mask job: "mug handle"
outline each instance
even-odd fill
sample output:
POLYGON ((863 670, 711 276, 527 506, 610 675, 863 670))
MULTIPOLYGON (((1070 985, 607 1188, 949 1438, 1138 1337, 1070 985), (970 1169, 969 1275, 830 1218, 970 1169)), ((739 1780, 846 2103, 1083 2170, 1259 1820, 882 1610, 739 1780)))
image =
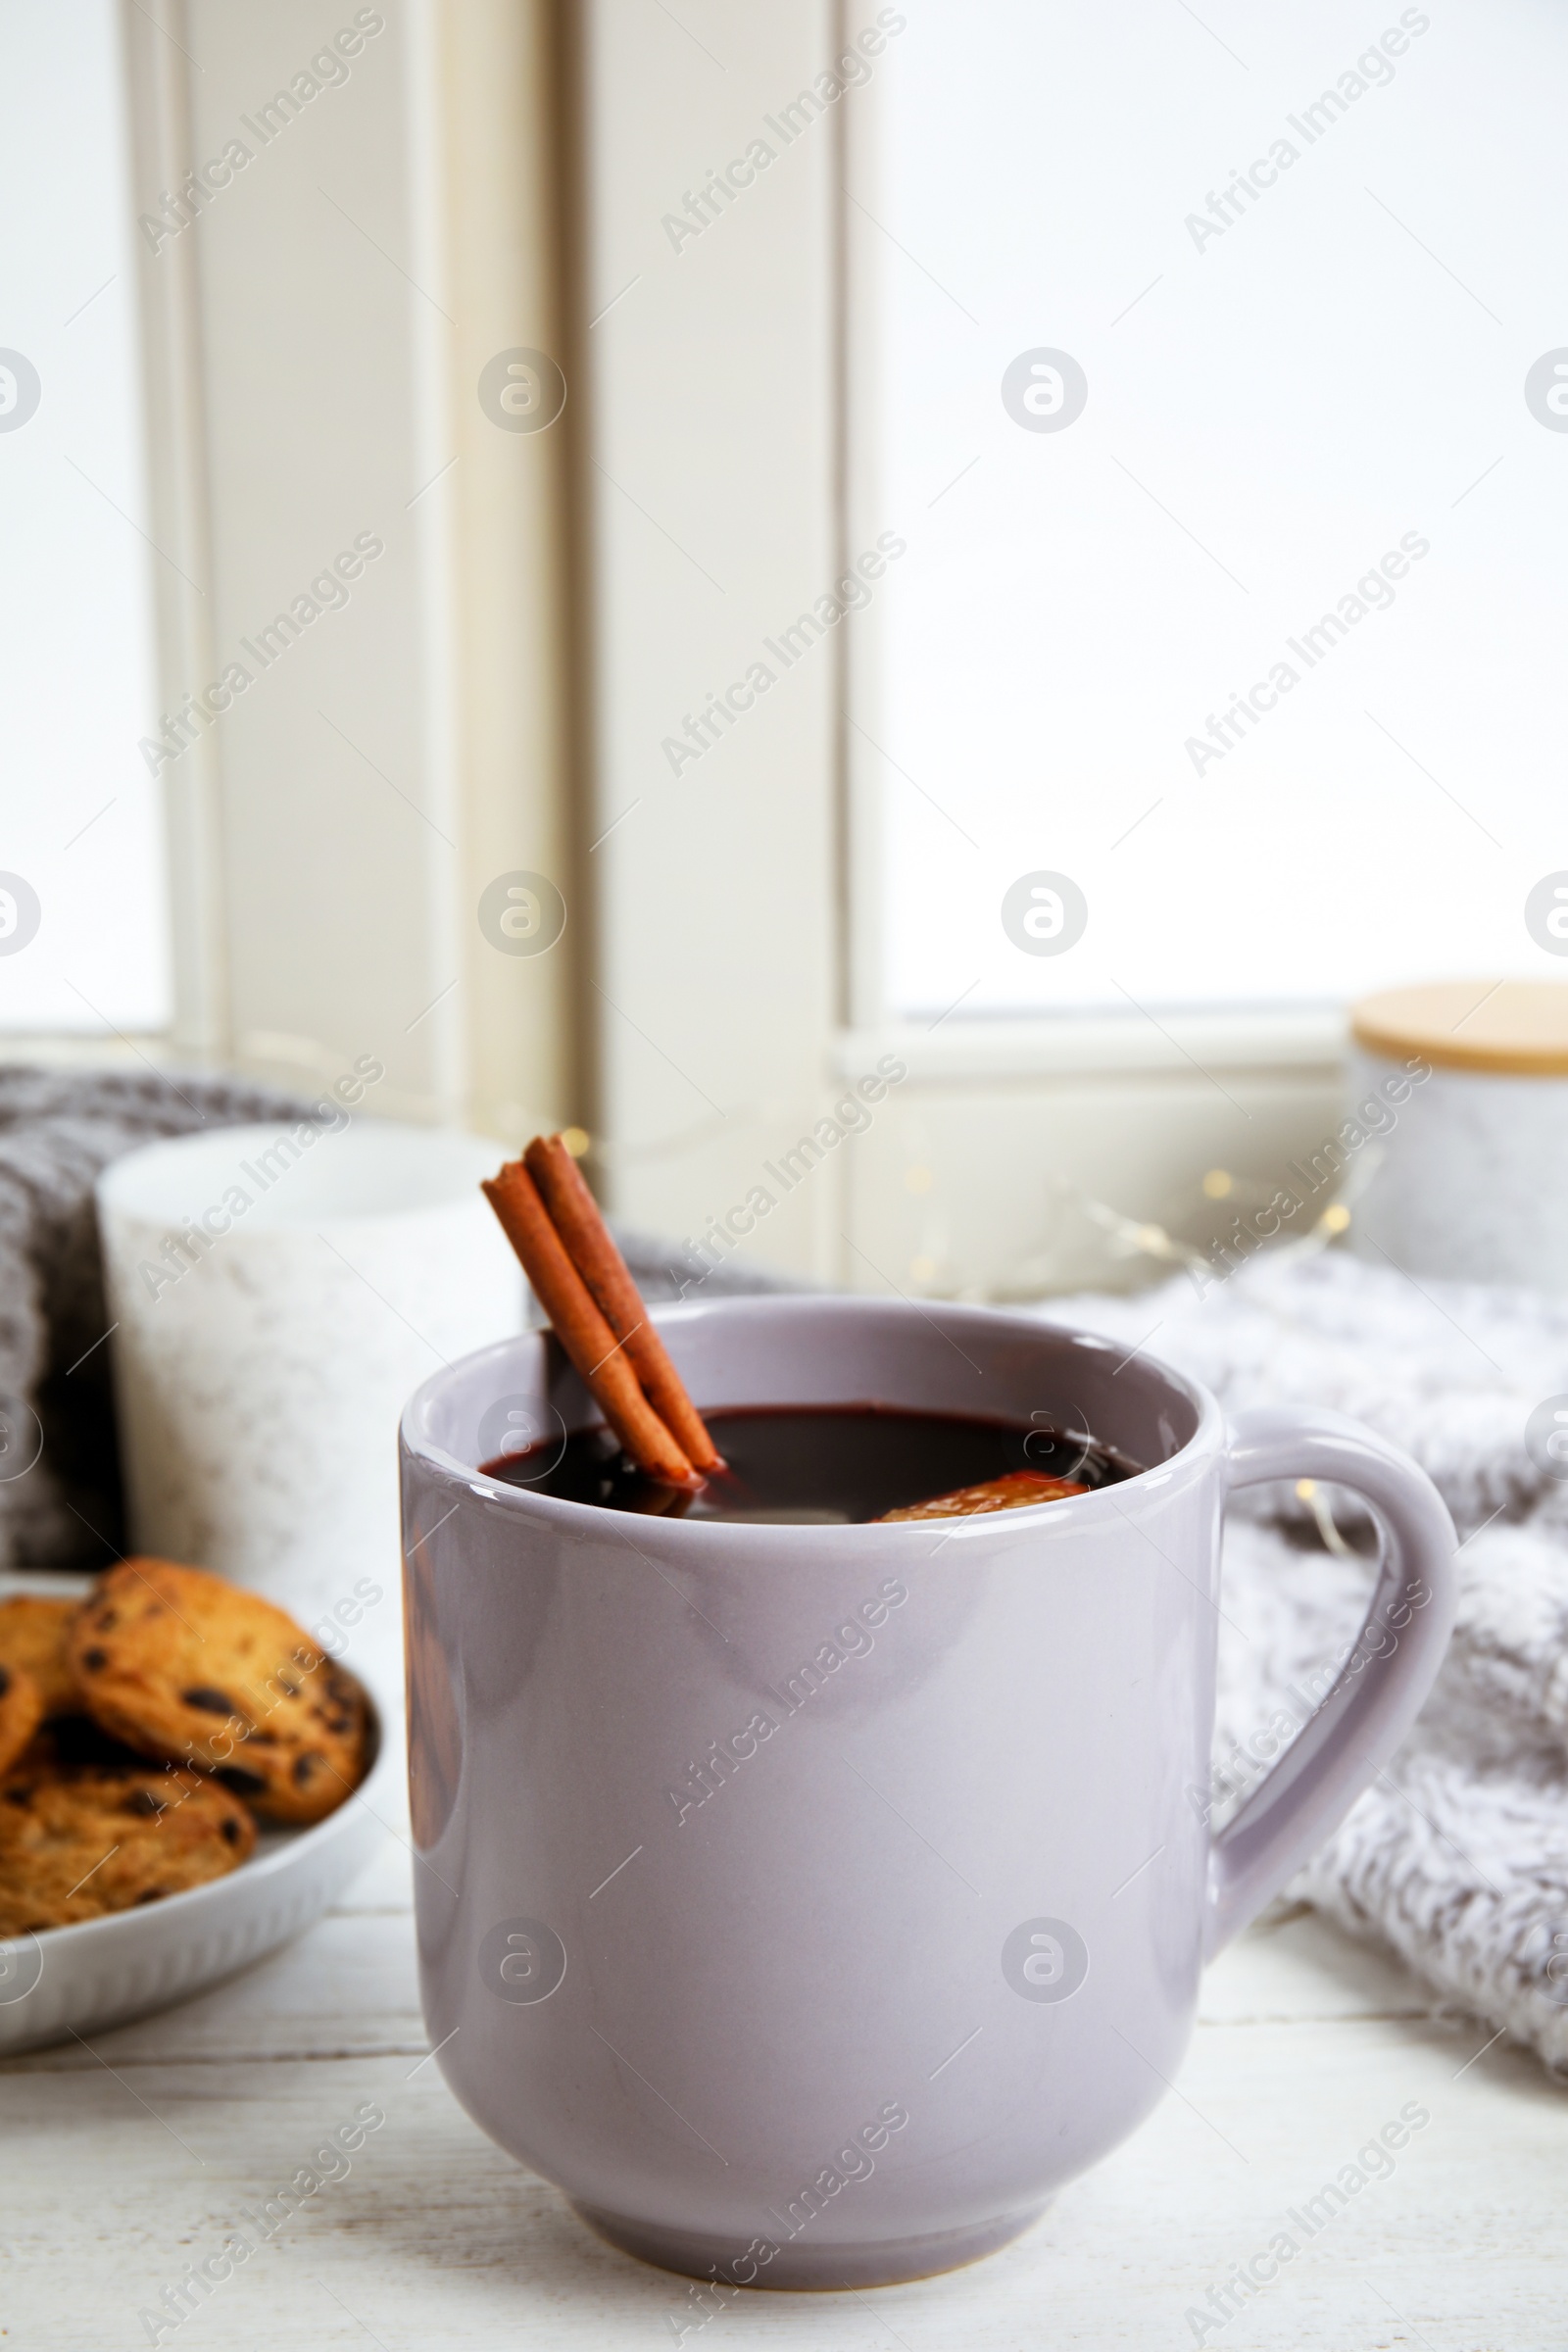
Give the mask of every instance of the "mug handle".
POLYGON ((1375 1511, 1385 1536, 1378 1582, 1354 1645, 1332 1687, 1265 1779, 1209 1848, 1204 1958, 1211 1958, 1255 1916, 1341 1820, 1402 1740, 1437 1678, 1457 1610, 1456 1531, 1436 1487, 1412 1460, 1360 1424, 1334 1411, 1270 1408, 1241 1411, 1230 1422, 1227 1487, 1307 1478, 1349 1487, 1375 1511))

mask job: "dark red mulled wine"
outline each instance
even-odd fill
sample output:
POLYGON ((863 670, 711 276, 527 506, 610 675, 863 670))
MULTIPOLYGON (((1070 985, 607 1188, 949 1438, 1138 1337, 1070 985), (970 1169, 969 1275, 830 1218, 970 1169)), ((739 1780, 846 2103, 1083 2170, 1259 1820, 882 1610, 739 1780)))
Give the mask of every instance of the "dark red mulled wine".
POLYGON ((484 1474, 553 1497, 629 1512, 743 1523, 838 1524, 869 1522, 964 1490, 1002 1483, 1006 1497, 961 1507, 990 1510, 1117 1482, 1135 1474, 1140 1466, 1084 1435, 974 1416, 918 1412, 871 1402, 822 1406, 748 1407, 706 1413, 706 1423, 728 1467, 694 1494, 671 1489, 636 1470, 608 1429, 596 1428, 487 1462, 484 1474))

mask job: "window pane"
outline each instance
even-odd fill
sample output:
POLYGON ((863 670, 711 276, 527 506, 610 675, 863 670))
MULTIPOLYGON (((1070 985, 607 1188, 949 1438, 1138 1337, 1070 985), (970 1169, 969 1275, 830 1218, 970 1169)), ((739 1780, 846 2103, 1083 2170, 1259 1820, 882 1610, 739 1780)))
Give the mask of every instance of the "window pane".
POLYGON ((876 362, 858 380, 858 498, 909 542, 874 594, 875 657, 857 701, 856 760, 883 799, 885 983, 894 1009, 981 1011, 1335 1001, 1382 981, 1439 971, 1563 970, 1525 926, 1526 895, 1567 861, 1561 715, 1568 461, 1568 319, 1560 302, 1568 204, 1568 16, 1542 0, 1304 13, 1128 0, 1114 8, 1000 0, 980 20, 957 0, 927 0, 881 61, 853 217, 858 304, 876 362), (1023 898, 1036 934, 1014 945, 999 911, 1009 884, 1042 871, 1067 874, 1088 906, 1081 943, 1052 954, 1054 902, 1023 898))
POLYGON ((0 0, 0 211, 8 224, 5 304, 0 325, 0 700, 6 718, 0 770, 0 1028, 158 1029, 171 1013, 160 796, 136 748, 157 723, 146 496, 127 145, 116 13, 111 0, 0 0))

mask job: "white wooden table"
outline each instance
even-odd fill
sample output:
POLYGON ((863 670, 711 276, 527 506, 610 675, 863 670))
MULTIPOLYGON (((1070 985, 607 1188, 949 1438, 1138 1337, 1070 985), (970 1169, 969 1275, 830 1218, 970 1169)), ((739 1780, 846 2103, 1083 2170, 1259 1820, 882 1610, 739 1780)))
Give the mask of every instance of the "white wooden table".
MULTIPOLYGON (((343 2178, 326 2184, 160 2343, 264 2352, 381 2344, 387 2352, 672 2345, 691 2315, 682 2281, 614 2254, 581 2230, 552 2189, 497 2152, 459 2109, 430 2062, 416 1999, 407 1854, 392 1838, 344 1902, 291 1947, 205 1997, 81 2047, 46 2051, 0 2068, 0 2344, 54 2352, 115 2352, 152 2340, 138 2314, 211 2254, 368 2101, 386 2113, 343 2178)), ((1200 2025, 1175 2091, 1130 2143, 1070 2188, 1025 2239, 986 2263, 929 2283, 850 2294, 743 2296, 682 2340, 707 2352, 800 2346, 877 2352, 1033 2352, 1033 2347, 1178 2347, 1198 2340, 1187 2313, 1292 2224, 1288 2219, 1411 2101, 1431 2112, 1387 2178, 1371 2180, 1256 2297, 1202 2339, 1236 2352, 1427 2345, 1434 2352, 1559 2352, 1568 2341, 1568 2091, 1472 2019, 1436 2017, 1414 1982, 1310 1916, 1281 1916, 1244 1939, 1210 1973, 1200 2025)))

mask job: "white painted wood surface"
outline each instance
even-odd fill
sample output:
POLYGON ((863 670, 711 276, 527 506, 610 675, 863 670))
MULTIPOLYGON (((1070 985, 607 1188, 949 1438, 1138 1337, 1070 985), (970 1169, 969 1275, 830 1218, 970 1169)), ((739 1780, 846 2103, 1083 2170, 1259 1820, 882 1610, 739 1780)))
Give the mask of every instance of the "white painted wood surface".
MULTIPOLYGON (((162 2342, 189 2351, 382 2345, 386 2352, 671 2345, 690 2315, 683 2282, 608 2250, 578 2227, 554 2190, 496 2151, 457 2106, 426 2051, 416 1987, 407 1851, 392 1839, 340 1906, 285 1952, 184 2007, 79 2046, 41 2052, 0 2069, 0 2342, 41 2352, 128 2347, 150 2340, 138 2314, 211 2253, 366 2100, 386 2111, 344 2178, 326 2185, 162 2342)), ((1438 2017, 1414 1981, 1311 1916, 1284 1914, 1241 1941, 1209 1975, 1200 2023, 1175 2091, 1130 2143, 1065 2192, 1028 2237, 985 2263, 931 2282, 850 2295, 743 2295, 683 2341, 709 2352, 795 2346, 918 2352, 1181 2346, 1196 2340, 1186 2313, 1291 2223, 1286 2220, 1411 2100, 1432 2120, 1265 2290, 1205 2340, 1233 2351, 1348 2352, 1406 2344, 1440 2352, 1559 2352, 1568 2338, 1568 2266, 1563 2253, 1568 2104, 1536 2063, 1465 2017, 1438 2017)))

